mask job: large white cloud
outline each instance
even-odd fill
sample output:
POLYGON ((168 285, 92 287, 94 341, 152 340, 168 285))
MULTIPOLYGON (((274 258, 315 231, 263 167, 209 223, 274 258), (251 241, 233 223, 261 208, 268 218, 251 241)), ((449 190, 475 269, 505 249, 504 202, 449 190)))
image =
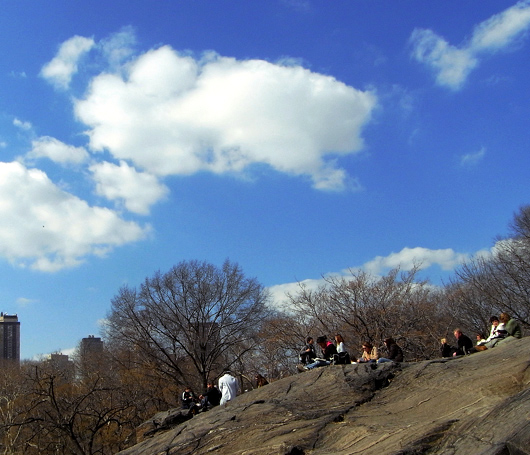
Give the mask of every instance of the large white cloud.
POLYGON ((41 69, 41 76, 47 80, 57 88, 64 89, 69 87, 72 77, 78 70, 78 60, 95 45, 94 39, 78 36, 74 36, 63 43, 60 47, 57 55, 41 69))
POLYGON ((246 171, 254 163, 267 164, 278 171, 294 175, 305 175, 311 178, 315 187, 321 189, 342 189, 346 185, 347 173, 335 164, 336 157, 357 152, 364 146, 361 135, 363 126, 367 123, 376 104, 376 96, 373 92, 357 90, 325 75, 314 73, 299 66, 282 66, 259 60, 240 61, 211 54, 199 60, 178 53, 167 45, 142 55, 129 65, 126 72, 104 73, 93 79, 86 96, 75 103, 76 116, 89 127, 90 146, 93 151, 108 150, 116 159, 132 161, 136 166, 156 175, 184 175, 206 170, 217 173, 246 171))
POLYGON ((525 32, 530 28, 530 1, 524 0, 479 24, 474 29, 470 40, 458 46, 451 45, 442 37, 427 29, 414 29, 410 40, 413 46, 412 56, 418 61, 427 65, 436 73, 436 82, 440 85, 446 86, 455 90, 461 88, 470 73, 479 63, 479 57, 485 53, 494 53, 508 48, 525 36, 525 32))
POLYGON ((0 255, 15 265, 50 272, 65 268, 77 266, 89 255, 103 256, 115 247, 143 239, 149 231, 149 227, 142 227, 135 223, 123 220, 114 212, 105 208, 89 206, 86 202, 60 189, 40 170, 27 168, 18 162, 0 162, 0 255))
POLYGON ((149 214, 150 206, 166 196, 169 191, 167 187, 161 184, 155 176, 145 173, 137 171, 122 160, 119 165, 107 162, 103 162, 94 164, 89 168, 96 183, 96 192, 110 200, 122 200, 125 206, 129 211, 143 215, 149 214))

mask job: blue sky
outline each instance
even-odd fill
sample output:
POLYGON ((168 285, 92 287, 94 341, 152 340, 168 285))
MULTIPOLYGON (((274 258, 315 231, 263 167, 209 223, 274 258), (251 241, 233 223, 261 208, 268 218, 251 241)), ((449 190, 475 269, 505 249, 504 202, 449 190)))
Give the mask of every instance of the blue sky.
POLYGON ((530 201, 528 180, 530 132, 530 2, 484 1, 305 1, 301 0, 171 1, 124 0, 77 2, 3 1, 0 22, 0 310, 18 315, 22 325, 21 358, 63 350, 68 353, 84 335, 97 334, 113 297, 122 285, 138 286, 144 278, 184 260, 197 259, 220 265, 227 257, 269 288, 277 301, 300 280, 314 286, 325 274, 343 274, 360 267, 378 275, 399 264, 405 271, 415 262, 422 262, 422 276, 441 284, 462 260, 491 249, 497 235, 504 235, 514 212, 530 201))

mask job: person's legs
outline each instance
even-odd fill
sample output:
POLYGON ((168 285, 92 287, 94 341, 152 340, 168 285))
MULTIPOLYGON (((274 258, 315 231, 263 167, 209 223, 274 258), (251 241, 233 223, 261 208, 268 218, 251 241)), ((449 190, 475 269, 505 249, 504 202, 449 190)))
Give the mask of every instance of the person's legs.
POLYGON ((379 358, 377 361, 377 363, 381 363, 392 362, 392 360, 385 358, 379 358))
POLYGON ((318 360, 310 364, 306 365, 306 368, 311 369, 323 366, 329 365, 330 363, 329 361, 323 360, 318 360))

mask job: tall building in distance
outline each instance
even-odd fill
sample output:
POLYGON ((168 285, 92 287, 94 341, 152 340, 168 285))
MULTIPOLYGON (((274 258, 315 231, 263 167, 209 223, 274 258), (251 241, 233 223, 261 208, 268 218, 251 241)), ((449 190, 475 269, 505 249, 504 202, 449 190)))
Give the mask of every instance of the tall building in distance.
POLYGON ((103 352, 103 342, 100 338, 93 335, 89 335, 88 337, 82 339, 80 349, 81 347, 81 355, 94 354, 98 354, 103 352))
POLYGON ((17 315, 11 315, 1 312, 0 315, 0 359, 5 360, 12 360, 18 362, 20 361, 20 323, 17 315))

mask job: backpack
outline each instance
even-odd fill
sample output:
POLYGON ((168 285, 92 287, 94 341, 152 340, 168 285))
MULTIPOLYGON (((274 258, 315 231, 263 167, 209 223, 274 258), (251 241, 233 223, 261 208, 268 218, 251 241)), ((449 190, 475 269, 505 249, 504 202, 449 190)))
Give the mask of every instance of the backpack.
POLYGON ((333 359, 332 364, 334 365, 351 364, 351 360, 349 355, 348 352, 340 352, 342 353, 335 354, 333 355, 333 359))

